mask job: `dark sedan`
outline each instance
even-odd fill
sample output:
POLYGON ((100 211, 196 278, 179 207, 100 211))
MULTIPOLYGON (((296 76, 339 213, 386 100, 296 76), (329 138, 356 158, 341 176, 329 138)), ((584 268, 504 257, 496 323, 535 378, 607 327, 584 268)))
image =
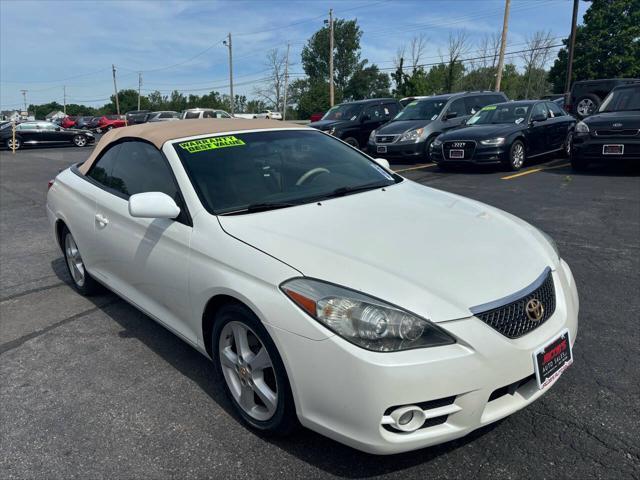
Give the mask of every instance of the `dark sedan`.
POLYGON ((615 88, 605 99, 597 113, 586 118, 576 125, 571 155, 572 167, 577 170, 584 170, 590 162, 601 161, 624 160, 640 161, 640 83, 615 88))
POLYGON ((31 145, 45 145, 70 144, 80 147, 82 147, 95 142, 95 136, 88 130, 65 129, 53 123, 44 121, 30 121, 21 123, 16 126, 15 137, 13 135, 11 126, 0 129, 0 139, 3 145, 10 149, 19 149, 24 146, 31 145))
POLYGON ((512 170, 519 170, 528 159, 559 151, 568 155, 576 120, 560 109, 553 101, 516 101, 486 106, 470 118, 464 127, 447 132, 437 137, 430 149, 431 159, 443 168, 451 164, 471 163, 482 164, 500 164, 512 170))

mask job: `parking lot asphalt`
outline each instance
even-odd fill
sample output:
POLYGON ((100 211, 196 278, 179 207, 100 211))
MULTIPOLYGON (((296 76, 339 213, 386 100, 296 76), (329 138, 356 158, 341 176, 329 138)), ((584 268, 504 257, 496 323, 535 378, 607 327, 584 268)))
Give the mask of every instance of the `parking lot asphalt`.
MULTIPOLYGON (((498 170, 466 169, 443 172, 433 165, 392 165, 405 176, 423 184, 474 198, 517 215, 551 234, 573 270, 581 299, 580 326, 575 346, 575 363, 548 393, 534 404, 502 421, 445 445, 383 458, 361 453, 304 429, 285 440, 263 438, 242 426, 236 419, 208 360, 156 323, 109 292, 86 300, 71 289, 60 251, 51 238, 44 208, 47 182, 61 169, 86 158, 92 148, 55 148, 0 153, 0 478, 83 478, 363 478, 640 478, 640 207, 640 169, 637 165, 595 167, 585 174, 573 173, 563 159, 547 158, 516 176, 498 170)), ((440 254, 423 250, 415 255, 440 254)))

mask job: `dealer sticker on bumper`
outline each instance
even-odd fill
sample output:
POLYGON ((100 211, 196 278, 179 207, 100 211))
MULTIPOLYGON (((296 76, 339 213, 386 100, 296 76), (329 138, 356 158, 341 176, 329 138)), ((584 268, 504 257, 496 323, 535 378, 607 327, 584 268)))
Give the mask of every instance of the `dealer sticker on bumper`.
POLYGON ((533 358, 538 388, 543 389, 552 384, 573 362, 570 339, 568 330, 563 330, 560 335, 533 353, 533 358))

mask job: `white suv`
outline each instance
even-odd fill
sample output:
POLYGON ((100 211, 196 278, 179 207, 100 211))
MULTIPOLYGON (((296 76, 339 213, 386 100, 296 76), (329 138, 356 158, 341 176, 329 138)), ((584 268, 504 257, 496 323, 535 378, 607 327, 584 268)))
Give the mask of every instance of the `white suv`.
POLYGON ((282 114, 279 112, 268 110, 264 110, 259 113, 255 114, 254 118, 261 119, 267 119, 282 120, 282 114))
POLYGON ((194 108, 183 111, 181 118, 184 119, 190 119, 213 118, 233 118, 230 114, 223 110, 214 109, 206 108, 194 108))

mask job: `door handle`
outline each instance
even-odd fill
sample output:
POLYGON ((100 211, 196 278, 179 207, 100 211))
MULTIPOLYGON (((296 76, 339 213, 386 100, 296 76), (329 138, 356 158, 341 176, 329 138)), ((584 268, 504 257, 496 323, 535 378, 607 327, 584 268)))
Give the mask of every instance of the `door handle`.
POLYGON ((95 220, 102 226, 106 226, 109 222, 109 221, 106 217, 101 214, 96 214, 95 216, 95 220))

